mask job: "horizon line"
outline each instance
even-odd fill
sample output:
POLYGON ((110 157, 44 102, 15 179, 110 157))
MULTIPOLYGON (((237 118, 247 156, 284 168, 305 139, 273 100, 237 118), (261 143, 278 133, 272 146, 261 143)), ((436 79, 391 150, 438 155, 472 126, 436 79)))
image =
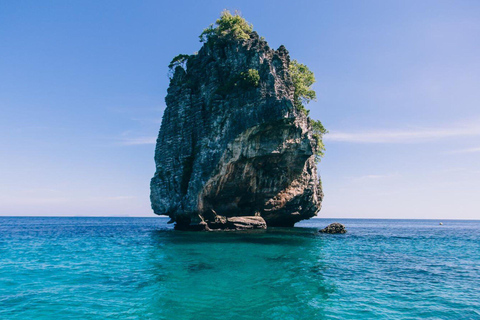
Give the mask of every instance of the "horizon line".
MULTIPOLYGON (((166 219, 170 217, 162 215, 150 216, 136 216, 114 215, 104 216, 98 215, 94 215, 90 216, 86 215, 0 215, 0 218, 164 218, 166 219)), ((312 217, 312 218, 299 221, 297 223, 314 219, 341 219, 364 220, 429 220, 436 221, 440 220, 447 221, 480 221, 480 219, 460 218, 422 218, 370 218, 366 217, 354 218, 342 217, 344 218, 334 217, 312 217)))

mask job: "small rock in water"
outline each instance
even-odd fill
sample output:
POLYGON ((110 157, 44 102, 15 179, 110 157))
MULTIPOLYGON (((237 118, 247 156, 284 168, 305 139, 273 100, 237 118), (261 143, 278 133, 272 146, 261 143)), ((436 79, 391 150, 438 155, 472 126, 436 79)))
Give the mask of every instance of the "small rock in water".
POLYGON ((439 225, 443 225, 442 221, 441 223, 440 221, 439 225))
POLYGON ((347 231, 345 228, 345 226, 339 223, 333 223, 329 225, 325 228, 318 231, 321 233, 338 234, 343 234, 347 232, 347 231))

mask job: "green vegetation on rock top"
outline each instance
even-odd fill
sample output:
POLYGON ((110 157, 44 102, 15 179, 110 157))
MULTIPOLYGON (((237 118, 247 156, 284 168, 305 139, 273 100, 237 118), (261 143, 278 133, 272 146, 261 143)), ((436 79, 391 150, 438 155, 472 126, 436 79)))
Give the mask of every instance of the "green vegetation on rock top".
POLYGON ((201 42, 207 42, 215 37, 230 37, 236 39, 248 39, 250 34, 253 30, 253 25, 248 22, 237 12, 232 15, 229 10, 224 10, 221 14, 220 18, 216 20, 216 26, 211 25, 203 31, 199 37, 201 42))

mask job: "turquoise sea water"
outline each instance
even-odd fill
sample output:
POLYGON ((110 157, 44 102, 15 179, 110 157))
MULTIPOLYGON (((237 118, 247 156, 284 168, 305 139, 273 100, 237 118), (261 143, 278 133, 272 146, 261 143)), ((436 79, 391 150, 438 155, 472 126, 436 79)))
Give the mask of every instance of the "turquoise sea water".
POLYGON ((304 222, 291 229, 274 229, 258 232, 201 233, 174 231, 165 218, 18 218, 2 217, 0 221, 0 319, 289 319, 480 319, 480 221, 445 221, 442 227, 438 221, 414 220, 336 220, 345 224, 349 232, 345 235, 322 235, 315 231, 333 221, 326 219, 316 219, 304 222))

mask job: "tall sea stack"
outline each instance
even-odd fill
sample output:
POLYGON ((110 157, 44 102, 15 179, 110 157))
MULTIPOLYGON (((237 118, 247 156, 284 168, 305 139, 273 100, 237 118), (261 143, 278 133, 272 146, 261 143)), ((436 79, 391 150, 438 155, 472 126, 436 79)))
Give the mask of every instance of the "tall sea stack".
POLYGON ((211 31, 200 50, 195 55, 179 55, 171 63, 171 79, 166 98, 166 107, 156 145, 155 154, 156 171, 151 181, 151 205, 156 214, 169 216, 178 229, 209 229, 252 228, 264 226, 263 219, 268 226, 292 227, 298 221, 313 217, 320 209, 323 196, 315 161, 320 142, 312 128, 314 121, 309 118, 305 109, 296 106, 294 94, 296 89, 291 74, 289 53, 283 45, 274 51, 255 31, 247 29, 241 36, 210 27, 211 31))

